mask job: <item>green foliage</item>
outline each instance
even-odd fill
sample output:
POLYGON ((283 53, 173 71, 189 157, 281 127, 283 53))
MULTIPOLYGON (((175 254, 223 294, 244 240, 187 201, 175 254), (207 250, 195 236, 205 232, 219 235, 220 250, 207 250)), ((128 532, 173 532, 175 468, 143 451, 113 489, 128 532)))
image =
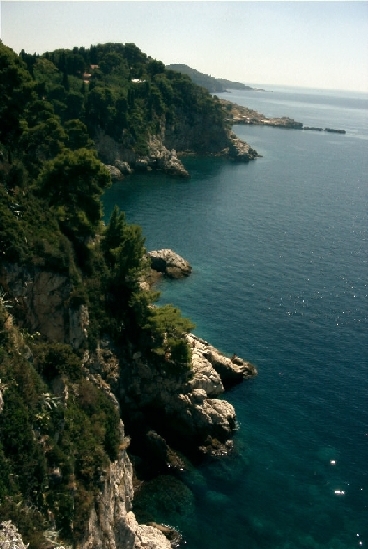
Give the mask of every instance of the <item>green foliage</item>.
POLYGON ((77 150, 82 148, 89 149, 93 149, 94 145, 93 141, 90 139, 86 125, 78 119, 71 119, 66 122, 64 127, 67 134, 68 139, 67 144, 69 149, 73 150, 77 150))
POLYGON ((94 235, 102 216, 100 197, 102 193, 110 184, 110 176, 108 172, 97 158, 94 152, 84 149, 73 151, 66 149, 53 160, 45 164, 38 182, 39 192, 41 196, 45 198, 56 216, 63 231, 74 240, 83 239, 94 235))
POLYGON ((83 370, 81 361, 77 354, 73 352, 69 345, 58 343, 49 343, 45 344, 37 344, 35 348, 36 352, 35 360, 34 364, 37 371, 43 378, 49 382, 53 380, 57 376, 65 376, 72 381, 77 381, 81 379, 83 375, 83 370))
POLYGON ((24 127, 23 133, 20 141, 20 145, 23 150, 25 161, 32 174, 37 176, 44 161, 50 160, 60 153, 64 149, 67 139, 67 135, 60 123, 60 118, 52 114, 49 118, 31 127, 24 127))
POLYGON ((167 364, 173 364, 175 367, 169 371, 178 371, 190 369, 191 361, 191 350, 185 338, 185 334, 193 330, 194 325, 189 319, 182 317, 180 310, 170 304, 159 307, 151 307, 145 328, 150 335, 151 341, 151 351, 156 355, 160 357, 164 357, 167 364))
POLYGON ((21 119, 26 104, 33 98, 35 98, 34 85, 30 75, 27 70, 26 65, 11 49, 0 43, 0 142, 9 145, 14 145, 17 138, 22 134, 21 125, 21 119))
MULTIPOLYGON (((20 189, 13 189, 14 181, 9 182, 10 170, 6 179, 7 186, 0 184, 0 242, 1 258, 5 261, 26 263, 68 274, 73 271, 73 252, 70 242, 60 231, 58 222, 45 203, 39 201, 31 194, 20 189), (12 192, 7 191, 7 187, 12 188, 12 192)), ((21 167, 18 176, 22 177, 18 182, 20 186, 26 185, 27 179, 21 167)))
POLYGON ((41 547, 44 541, 42 533, 46 526, 47 516, 51 511, 55 516, 57 528, 65 539, 75 539, 84 533, 85 524, 95 497, 96 487, 101 474, 111 460, 117 459, 119 440, 119 416, 115 406, 101 390, 87 380, 79 358, 66 344, 32 344, 33 365, 23 358, 15 342, 21 340, 17 330, 8 323, 9 314, 0 303, 0 335, 6 332, 8 337, 1 340, 4 353, 0 362, 0 375, 4 404, 0 419, 0 514, 4 520, 9 518, 17 525, 25 540, 34 549, 41 547))
POLYGON ((11 458, 11 466, 13 474, 16 475, 18 486, 24 497, 37 503, 37 496, 41 493, 44 486, 46 470, 45 469, 45 458, 40 445, 36 440, 32 428, 32 409, 27 408, 16 387, 12 386, 6 390, 4 397, 4 409, 0 416, 0 420, 1 440, 5 455, 11 458))
MULTIPOLYGON (((224 128, 222 107, 204 90, 193 85, 188 77, 166 69, 161 62, 148 57, 133 44, 110 44, 50 52, 40 56, 23 52, 18 56, 0 43, 0 255, 3 265, 16 264, 30 273, 45 270, 68 276, 72 289, 64 304, 67 309, 87 304, 90 318, 88 338, 90 349, 105 335, 128 348, 139 348, 154 366, 171 375, 186 374, 191 365, 191 351, 184 336, 194 326, 171 305, 153 307, 159 294, 142 288, 142 282, 149 271, 144 238, 139 227, 127 223, 124 213, 115 208, 107 228, 102 225, 101 195, 110 183, 109 173, 97 158, 93 140, 97 131, 103 131, 137 155, 147 155, 149 134, 160 133, 164 125, 191 124, 198 116, 204 125, 209 122, 224 128), (91 73, 90 83, 83 84, 84 71, 91 73)), ((39 549, 44 543, 42 534, 49 511, 54 514, 57 528, 65 538, 74 540, 83 533, 100 480, 110 461, 118 458, 119 416, 113 402, 88 379, 80 357, 65 343, 38 342, 28 336, 29 349, 12 323, 3 296, 0 300, 0 375, 4 404, 0 419, 0 516, 13 520, 32 549, 39 549)), ((14 319, 21 310, 14 302, 14 319)))

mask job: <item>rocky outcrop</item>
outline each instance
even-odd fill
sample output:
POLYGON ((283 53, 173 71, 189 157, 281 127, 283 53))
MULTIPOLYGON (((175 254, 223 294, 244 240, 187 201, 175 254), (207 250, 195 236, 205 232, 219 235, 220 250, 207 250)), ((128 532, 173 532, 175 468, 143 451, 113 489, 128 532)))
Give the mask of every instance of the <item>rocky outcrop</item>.
POLYGON ((134 172, 133 171, 130 167, 129 163, 118 159, 116 160, 115 161, 115 167, 118 168, 122 175, 129 175, 134 172))
POLYGON ((229 158, 237 161, 244 162, 248 162, 260 156, 255 149, 251 147, 245 142, 238 138, 237 138, 235 134, 231 133, 230 138, 230 143, 228 149, 228 154, 229 158))
POLYGON ((149 140, 149 153, 148 164, 151 169, 157 169, 170 175, 182 177, 189 177, 189 174, 178 157, 175 149, 168 150, 157 136, 151 136, 149 140))
POLYGON ((124 177, 122 173, 118 167, 110 165, 105 165, 105 168, 109 171, 110 175, 112 181, 118 181, 123 179, 124 177))
MULTIPOLYGON (((12 523, 11 521, 2 521, 0 524, 0 549, 27 549, 28 545, 29 544, 25 545, 20 534, 17 529, 12 523)), ((60 548, 55 548, 56 549, 62 549, 60 548)))
POLYGON ((130 174, 134 171, 146 171, 157 170, 173 176, 184 177, 189 177, 189 174, 182 163, 177 156, 176 150, 165 146, 160 136, 150 136, 148 140, 148 153, 145 155, 138 155, 132 150, 125 147, 103 132, 98 130, 95 137, 96 146, 99 156, 110 172, 112 179, 122 179, 124 175, 130 174))
POLYGON ((181 278, 189 276, 192 271, 192 268, 188 261, 187 261, 179 255, 170 249, 162 249, 160 250, 152 251, 147 254, 149 256, 151 263, 151 268, 157 272, 162 273, 171 278, 181 278))
POLYGON ((190 175, 177 155, 188 154, 198 154, 224 156, 244 162, 248 162, 259 156, 255 150, 246 143, 237 138, 228 128, 219 126, 218 122, 210 123, 207 117, 197 113, 191 117, 190 121, 183 115, 173 126, 162 121, 161 132, 156 135, 150 135, 147 142, 148 153, 144 155, 139 155, 116 141, 101 130, 97 131, 94 139, 99 156, 109 170, 113 180, 118 180, 135 171, 159 171, 169 175, 187 178, 190 175))
POLYGON ((165 410, 170 420, 174 422, 177 433, 185 439, 187 444, 191 439, 202 448, 204 443, 210 438, 215 439, 225 444, 229 442, 236 427, 236 416, 234 408, 231 404, 226 401, 213 398, 209 398, 204 389, 195 389, 186 394, 179 394, 178 397, 167 405, 165 410))
MULTIPOLYGON (((208 371, 210 377, 211 368, 214 370, 221 382, 226 388, 240 382, 247 378, 253 377, 257 375, 257 370, 254 365, 235 355, 230 358, 223 354, 217 349, 204 340, 192 334, 187 334, 187 340, 192 348, 192 354, 193 370, 195 374, 191 384, 195 383, 195 380, 204 373, 208 371)), ((213 390, 214 394, 216 394, 216 389, 213 390)))
MULTIPOLYGON (((133 416, 139 417, 140 425, 145 424, 150 438, 149 444, 161 461, 168 463, 170 454, 165 444, 173 445, 190 455, 199 451, 209 453, 227 452, 231 445, 231 438, 236 426, 236 415, 233 406, 224 400, 215 398, 223 393, 226 388, 247 378, 256 375, 257 371, 251 364, 237 357, 227 357, 208 343, 192 334, 188 334, 187 339, 192 351, 192 367, 185 372, 167 373, 164 364, 157 369, 146 361, 140 352, 133 355, 133 361, 123 369, 124 380, 120 390, 120 397, 123 407, 127 406, 132 421, 133 416)), ((144 444, 145 452, 148 447, 147 438, 144 444)))

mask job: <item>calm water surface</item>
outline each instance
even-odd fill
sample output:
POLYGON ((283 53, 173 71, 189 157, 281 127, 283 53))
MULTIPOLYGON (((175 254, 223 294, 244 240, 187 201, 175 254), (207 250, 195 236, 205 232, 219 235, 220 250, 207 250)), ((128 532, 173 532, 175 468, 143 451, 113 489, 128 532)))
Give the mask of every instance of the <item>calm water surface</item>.
POLYGON ((179 527, 189 549, 349 549, 368 546, 368 320, 367 260, 368 256, 368 98, 361 94, 280 88, 271 93, 233 92, 222 96, 271 116, 290 116, 305 124, 346 129, 347 135, 260 127, 234 126, 237 135, 251 144, 264 156, 244 166, 219 159, 193 158, 183 159, 192 176, 190 180, 179 180, 159 175, 133 176, 112 187, 105 195, 105 210, 107 219, 115 203, 125 210, 128 221, 142 225, 148 249, 171 247, 191 262, 194 274, 186 280, 161 283, 162 302, 173 302, 196 323, 196 333, 224 351, 240 355, 257 364, 260 376, 233 389, 225 397, 235 406, 240 427, 235 437, 236 455, 205 465, 182 478, 191 491, 182 505, 178 499, 152 508, 153 519, 179 527))

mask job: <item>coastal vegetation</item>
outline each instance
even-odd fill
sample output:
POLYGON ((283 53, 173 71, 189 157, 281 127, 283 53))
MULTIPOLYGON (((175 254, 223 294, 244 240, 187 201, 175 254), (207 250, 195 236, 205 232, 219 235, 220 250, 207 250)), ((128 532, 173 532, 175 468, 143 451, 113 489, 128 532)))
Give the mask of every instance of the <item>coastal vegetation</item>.
MULTIPOLYGON (((31 549, 55 546, 55 534, 66 546, 80 546, 109 474, 125 476, 127 494, 131 489, 131 467, 126 451, 130 443, 124 432, 124 425, 131 440, 130 450, 138 455, 136 468, 153 476, 167 466, 182 467, 182 460, 168 444, 197 456, 201 452, 222 452, 236 425, 233 407, 220 399, 213 406, 207 396, 215 397, 224 390, 221 378, 208 361, 221 365, 221 360, 238 381, 257 372, 253 366, 241 361, 237 365, 188 333, 195 327, 174 305, 157 306, 159 295, 149 284, 151 265, 141 228, 127 222, 124 212, 115 207, 108 223, 104 223, 101 198, 111 182, 114 167, 107 163, 107 149, 117 154, 116 164, 130 174, 133 169, 161 169, 160 157, 167 159, 175 174, 178 160, 171 146, 176 143, 181 152, 220 154, 224 148, 245 161, 258 156, 248 145, 230 137, 230 123, 221 103, 187 76, 166 68, 163 64, 140 51, 134 44, 106 44, 84 48, 62 49, 40 55, 15 52, 0 42, 0 513, 6 532, 16 528, 31 549), (195 351, 208 372, 196 381, 192 358, 195 351), (155 459, 145 467, 146 448, 155 459)), ((130 495, 123 512, 129 512, 130 495)), ((126 527, 134 539, 131 522, 126 527)))
POLYGON ((156 307, 157 294, 141 285, 149 268, 141 228, 127 223, 123 212, 115 210, 108 225, 103 224, 101 195, 110 184, 110 174, 98 157, 93 138, 97 129, 102 129, 136 153, 146 152, 148 133, 157 131, 164 116, 173 123, 181 114, 204 109, 222 124, 222 109, 207 93, 193 85, 187 77, 166 70, 162 63, 149 58, 133 45, 101 45, 88 49, 60 50, 42 55, 18 54, 0 43, 0 291, 0 517, 14 523, 31 549, 47 546, 44 534, 51 522, 63 539, 75 542, 83 535, 99 482, 107 465, 118 457, 120 439, 118 406, 89 377, 84 358, 85 348, 74 349, 66 340, 51 341, 42 333, 31 331, 23 303, 13 296, 8 273, 17 268, 30 278, 43 271, 65 279, 69 285, 68 306, 73 310, 83 305, 89 308, 88 352, 92 353, 103 337, 109 337, 123 349, 133 347, 152 360, 155 365, 165 364, 167 375, 189 369, 191 352, 184 336, 193 326, 174 306, 156 307), (92 76, 85 75, 95 65, 92 76))

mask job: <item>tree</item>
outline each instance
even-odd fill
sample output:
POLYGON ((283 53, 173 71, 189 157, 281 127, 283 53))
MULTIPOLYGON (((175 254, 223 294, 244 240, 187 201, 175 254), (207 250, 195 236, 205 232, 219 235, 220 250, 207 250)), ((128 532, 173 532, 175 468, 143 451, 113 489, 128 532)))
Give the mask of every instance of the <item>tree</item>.
POLYGON ((188 319, 182 316, 180 310, 169 303, 161 307, 151 307, 147 322, 145 328, 151 336, 151 348, 154 354, 160 357, 165 357, 166 362, 173 364, 177 370, 189 368, 191 363, 191 350, 185 338, 185 334, 190 332, 194 328, 194 324, 188 319))
MULTIPOLYGON (((43 162, 50 160, 60 153, 64 148, 67 140, 67 136, 61 124, 58 116, 52 114, 46 120, 42 121, 30 128, 25 125, 23 134, 20 140, 20 144, 24 152, 26 165, 33 175, 37 177, 43 162)), ((46 111, 44 116, 47 116, 46 111)))
POLYGON ((115 207, 113 211, 101 246, 110 274, 106 287, 107 291, 107 302, 110 316, 116 319, 118 323, 118 336, 124 330, 129 330, 131 335, 138 336, 147 321, 151 305, 158 297, 159 293, 143 290, 140 283, 149 269, 149 263, 146 256, 145 241, 139 226, 128 224, 125 219, 125 214, 115 207))
POLYGON ((103 165, 97 158, 95 153, 86 149, 80 149, 76 151, 65 149, 53 160, 46 163, 38 181, 39 192, 42 197, 46 198, 50 206, 56 212, 61 226, 67 233, 78 239, 94 235, 102 216, 100 197, 103 192, 111 183, 109 173, 103 165))
POLYGON ((80 148, 93 149, 94 143, 89 137, 87 128, 84 123, 77 119, 73 119, 67 121, 64 126, 68 139, 67 144, 69 149, 73 150, 82 149, 80 148))
POLYGON ((8 145, 15 144, 16 139, 22 134, 21 124, 21 120, 25 107, 30 100, 35 99, 35 86, 25 65, 21 59, 9 48, 0 43, 0 141, 8 145))

